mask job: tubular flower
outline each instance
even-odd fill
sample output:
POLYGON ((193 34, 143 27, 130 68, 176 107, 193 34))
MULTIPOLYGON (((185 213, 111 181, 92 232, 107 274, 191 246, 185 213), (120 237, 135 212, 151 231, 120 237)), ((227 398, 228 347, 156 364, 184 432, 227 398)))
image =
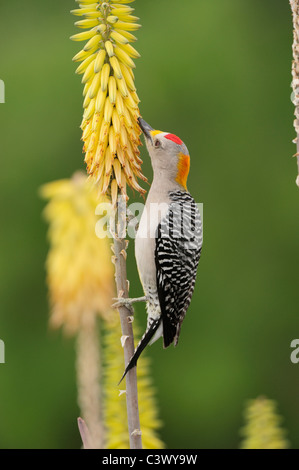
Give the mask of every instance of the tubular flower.
POLYGON ((249 401, 245 412, 246 426, 241 430, 245 438, 241 446, 242 449, 287 449, 289 444, 285 437, 285 431, 280 427, 281 419, 277 414, 276 409, 276 404, 274 401, 261 397, 257 399, 249 401))
MULTIPOLYGON (((106 329, 106 333, 104 339, 104 384, 103 389, 105 390, 104 403, 104 419, 106 430, 105 436, 107 440, 105 448, 112 449, 130 449, 127 425, 126 395, 115 387, 123 373, 124 364, 123 355, 123 351, 120 340, 121 330, 119 318, 116 315, 113 323, 106 329)), ((137 372, 140 420, 142 436, 143 448, 152 449, 161 449, 165 447, 164 443, 158 437, 157 431, 161 426, 161 422, 158 417, 158 411, 152 381, 150 377, 150 367, 149 360, 146 356, 142 356, 139 360, 137 372)))
POLYGON ((141 26, 135 22, 140 19, 132 15, 133 8, 124 4, 135 0, 75 0, 80 2, 80 8, 72 11, 73 14, 84 18, 74 23, 80 28, 87 30, 71 36, 71 40, 86 41, 84 48, 72 59, 81 63, 75 72, 83 75, 82 82, 84 86, 84 112, 81 127, 83 132, 82 139, 84 143, 85 160, 89 174, 100 189, 100 193, 104 194, 110 189, 113 203, 117 198, 118 188, 126 196, 126 184, 140 193, 145 193, 138 183, 137 178, 147 181, 141 171, 141 162, 138 146, 142 143, 139 138, 141 133, 137 120, 140 115, 138 105, 139 101, 134 83, 134 75, 133 70, 135 66, 133 59, 138 58, 139 54, 131 44, 137 38, 131 33, 141 26))
POLYGON ((107 238, 98 239, 95 232, 96 219, 95 210, 99 202, 96 190, 82 173, 76 173, 72 179, 61 180, 44 185, 41 189, 41 195, 49 201, 44 211, 44 215, 49 224, 48 234, 50 246, 46 264, 51 310, 50 324, 54 327, 65 326, 66 330, 72 333, 78 331, 81 326, 94 320, 96 314, 106 318, 110 312, 111 301, 114 291, 114 269, 111 262, 109 242, 107 238))

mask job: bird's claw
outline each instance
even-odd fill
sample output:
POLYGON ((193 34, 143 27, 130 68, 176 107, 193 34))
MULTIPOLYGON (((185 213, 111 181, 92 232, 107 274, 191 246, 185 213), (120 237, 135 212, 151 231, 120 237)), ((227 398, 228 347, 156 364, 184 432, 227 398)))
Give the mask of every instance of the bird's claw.
POLYGON ((145 302, 147 301, 147 297, 142 297, 138 298, 113 298, 114 302, 115 300, 116 302, 112 304, 112 308, 116 309, 120 307, 125 307, 132 312, 132 316, 134 313, 134 311, 132 306, 134 303, 141 302, 145 302))

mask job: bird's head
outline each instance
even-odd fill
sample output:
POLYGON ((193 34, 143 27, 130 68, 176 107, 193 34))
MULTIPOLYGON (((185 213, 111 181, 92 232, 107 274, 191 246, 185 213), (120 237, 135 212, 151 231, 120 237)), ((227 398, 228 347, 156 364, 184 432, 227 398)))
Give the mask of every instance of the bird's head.
POLYGON ((187 148, 180 138, 171 133, 155 130, 141 118, 139 118, 139 125, 145 137, 147 149, 151 158, 154 174, 164 174, 167 178, 177 183, 185 189, 187 189, 186 185, 190 167, 190 156, 187 148))

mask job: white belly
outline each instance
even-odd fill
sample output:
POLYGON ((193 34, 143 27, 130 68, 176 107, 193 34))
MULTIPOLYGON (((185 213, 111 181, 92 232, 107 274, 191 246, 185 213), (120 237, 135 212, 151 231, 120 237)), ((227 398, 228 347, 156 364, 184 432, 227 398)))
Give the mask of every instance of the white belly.
POLYGON ((148 201, 144 209, 136 236, 135 243, 135 253, 138 271, 146 295, 149 285, 151 288, 156 287, 156 273, 155 256, 156 236, 157 228, 161 220, 166 214, 169 207, 168 203, 159 204, 157 203, 148 201))

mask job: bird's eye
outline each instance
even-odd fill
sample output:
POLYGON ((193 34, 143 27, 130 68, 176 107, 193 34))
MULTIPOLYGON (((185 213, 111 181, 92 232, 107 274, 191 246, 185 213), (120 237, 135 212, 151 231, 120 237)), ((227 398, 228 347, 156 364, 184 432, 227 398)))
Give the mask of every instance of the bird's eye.
POLYGON ((161 146, 161 141, 157 139, 157 141, 156 139, 154 146, 155 144, 155 148, 160 148, 161 146))

